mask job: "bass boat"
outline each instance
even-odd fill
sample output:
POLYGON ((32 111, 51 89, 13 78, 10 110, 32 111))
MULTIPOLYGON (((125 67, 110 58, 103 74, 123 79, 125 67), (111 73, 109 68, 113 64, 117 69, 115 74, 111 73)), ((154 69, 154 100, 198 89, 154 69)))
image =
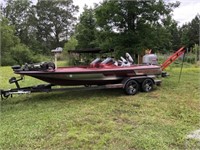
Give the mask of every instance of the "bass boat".
MULTIPOLYGON (((13 94, 21 94, 35 92, 49 92, 54 90, 57 91, 59 90, 57 89, 51 87, 59 85, 62 86, 78 86, 82 85, 87 88, 93 87, 97 87, 114 88, 119 87, 124 89, 125 93, 129 95, 133 95, 137 93, 140 89, 145 92, 148 92, 152 90, 154 85, 160 85, 161 81, 158 77, 165 77, 167 74, 163 70, 168 66, 180 56, 185 53, 184 47, 182 47, 166 60, 162 65, 158 65, 157 55, 153 54, 147 54, 143 56, 143 64, 135 64, 130 54, 126 53, 126 57, 124 58, 122 57, 117 61, 110 57, 103 60, 97 58, 88 65, 84 66, 61 67, 57 67, 54 62, 45 62, 34 64, 26 64, 22 66, 12 66, 13 72, 22 76, 19 80, 13 77, 8 81, 11 83, 15 83, 17 87, 16 89, 4 90, 0 90, 2 98, 6 98, 13 94), (49 84, 26 87, 20 88, 18 81, 22 80, 24 76, 30 76, 46 82, 49 84)), ((66 88, 61 88, 60 90, 66 90, 66 88)))

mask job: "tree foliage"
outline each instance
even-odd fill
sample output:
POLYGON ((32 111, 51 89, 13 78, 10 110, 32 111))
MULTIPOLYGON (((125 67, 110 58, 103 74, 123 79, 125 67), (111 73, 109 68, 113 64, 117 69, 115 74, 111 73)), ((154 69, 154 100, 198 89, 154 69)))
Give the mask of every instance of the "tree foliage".
MULTIPOLYGON (((100 28, 100 34, 106 34, 112 37, 113 43, 117 44, 120 48, 126 49, 128 51, 133 51, 139 52, 139 51, 149 47, 158 49, 163 47, 170 48, 171 44, 169 40, 170 39, 170 35, 166 28, 171 25, 172 20, 170 16, 173 9, 179 5, 179 3, 172 3, 166 4, 163 0, 155 1, 157 0, 145 1, 138 1, 140 0, 132 1, 124 1, 118 0, 120 1, 104 1, 100 6, 96 8, 96 15, 97 23, 100 28)), ((107 41, 106 37, 104 41, 107 41)))
POLYGON ((72 33, 74 29, 76 18, 74 15, 77 11, 78 7, 73 5, 73 1, 72 0, 58 1, 49 1, 39 0, 36 6, 35 7, 37 14, 36 19, 37 17, 37 39, 41 41, 45 48, 50 49, 61 46, 62 47, 63 47, 65 42, 69 38, 72 33))
POLYGON ((19 43, 19 41, 20 41, 18 37, 14 35, 15 31, 14 32, 14 28, 13 26, 9 26, 8 24, 8 20, 5 18, 1 18, 1 24, 0 28, 1 34, 1 65, 7 65, 7 64, 9 65, 13 63, 13 62, 9 55, 10 53, 10 49, 15 46, 15 45, 19 43))
POLYGON ((31 0, 5 0, 5 5, 1 7, 2 14, 3 16, 1 20, 2 52, 2 65, 8 65, 16 63, 29 62, 33 62, 36 60, 33 56, 36 54, 50 54, 51 49, 58 47, 63 47, 66 42, 73 32, 76 21, 75 13, 78 11, 78 7, 74 5, 72 0, 52 1, 48 1, 38 0, 37 4, 33 5, 31 0), (18 56, 21 55, 21 58, 18 56))
POLYGON ((9 20, 9 24, 14 26, 15 28, 15 35, 18 36, 22 43, 23 43, 30 46, 32 44, 32 40, 31 33, 32 35, 34 31, 33 28, 34 24, 33 23, 32 17, 31 17, 34 13, 32 8, 31 5, 32 2, 29 0, 7 0, 5 8, 3 8, 3 15, 9 20))
POLYGON ((80 21, 76 28, 76 37, 78 41, 78 44, 77 48, 93 48, 97 47, 98 44, 96 42, 96 21, 94 15, 94 10, 91 8, 89 8, 86 6, 85 5, 84 10, 80 17, 80 21))
POLYGON ((74 5, 72 0, 54 1, 50 1, 38 0, 37 4, 35 5, 32 4, 31 0, 6 0, 6 5, 3 9, 3 15, 8 19, 10 24, 15 26, 15 34, 20 38, 21 42, 25 44, 31 48, 36 50, 34 51, 41 53, 41 52, 46 53, 50 52, 51 49, 61 46, 63 48, 64 44, 71 35, 74 30, 74 28, 76 21, 75 13, 78 11, 78 7, 74 5))
POLYGON ((194 19, 190 22, 185 24, 180 28, 181 36, 181 43, 189 47, 195 46, 194 45, 199 43, 199 31, 200 33, 199 29, 200 19, 200 15, 198 15, 200 14, 196 15, 194 19))
POLYGON ((1 65, 12 65, 16 63, 21 64, 27 62, 35 62, 36 60, 33 55, 33 54, 29 48, 25 45, 21 43, 20 44, 20 40, 17 36, 13 35, 15 34, 15 30, 14 26, 11 26, 6 18, 2 18, 1 22, 0 20, 1 26, 0 25, 1 37, 1 65))
POLYGON ((15 27, 7 24, 9 23, 8 20, 6 18, 2 18, 1 23, 0 29, 1 33, 1 41, 2 55, 5 55, 3 54, 9 52, 10 47, 12 47, 19 43, 19 41, 20 41, 18 37, 14 35, 15 33, 14 28, 15 27))
POLYGON ((11 58, 16 62, 14 63, 20 64, 18 65, 23 65, 25 63, 33 63, 38 61, 37 55, 36 57, 33 53, 26 45, 22 44, 17 44, 16 46, 11 48, 10 53, 11 58))
POLYGON ((77 47, 78 43, 77 39, 73 36, 69 39, 70 40, 66 42, 64 46, 64 51, 73 50, 77 47))

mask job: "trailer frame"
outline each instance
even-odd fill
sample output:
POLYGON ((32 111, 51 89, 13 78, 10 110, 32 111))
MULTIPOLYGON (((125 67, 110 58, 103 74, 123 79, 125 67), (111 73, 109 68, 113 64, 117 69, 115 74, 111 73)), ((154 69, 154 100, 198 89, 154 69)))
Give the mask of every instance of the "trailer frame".
MULTIPOLYGON (((146 92, 150 92, 153 88, 154 85, 158 85, 158 87, 161 83, 161 80, 155 80, 156 76, 152 75, 154 76, 145 76, 129 77, 125 78, 121 83, 117 84, 98 85, 89 85, 79 86, 59 88, 55 85, 49 84, 41 84, 34 86, 20 87, 19 82, 19 81, 23 80, 23 77, 17 79, 14 77, 13 77, 9 79, 9 83, 11 84, 15 83, 16 87, 16 88, 6 90, 0 89, 1 99, 3 100, 8 98, 9 97, 13 97, 13 95, 18 94, 28 94, 42 92, 47 92, 45 93, 60 91, 64 91, 68 90, 72 91, 87 90, 109 89, 114 88, 120 88, 124 89, 125 93, 128 95, 135 95, 139 90, 142 85, 146 79, 148 79, 152 80, 152 87, 148 90, 144 91, 146 92), (129 81, 136 81, 138 85, 135 92, 133 93, 131 93, 127 92, 127 85, 129 81)), ((145 86, 149 86, 151 85, 147 85, 145 86)), ((130 87, 128 88, 132 88, 134 87, 130 87)))

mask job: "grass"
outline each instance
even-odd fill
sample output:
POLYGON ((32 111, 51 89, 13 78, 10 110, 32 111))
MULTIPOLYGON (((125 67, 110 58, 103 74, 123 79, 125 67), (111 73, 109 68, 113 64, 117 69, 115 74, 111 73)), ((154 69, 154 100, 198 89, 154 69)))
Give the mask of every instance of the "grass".
MULTIPOLYGON (((200 68, 191 67, 184 68, 180 84, 178 79, 180 68, 169 68, 170 77, 164 78, 162 85, 150 93, 143 93, 141 92, 134 96, 126 96, 121 89, 82 91, 75 92, 71 91, 67 91, 54 93, 42 93, 27 95, 17 95, 9 99, 1 101, 1 113, 0 144, 0 149, 108 149, 119 150, 124 149, 141 150, 145 149, 150 150, 160 149, 164 150, 173 149, 185 149, 185 138, 190 132, 199 128, 199 76, 200 68)), ((7 81, 10 77, 14 76, 10 67, 0 67, 0 81, 1 85, 0 89, 11 88, 15 85, 9 85, 7 81)), ((32 78, 26 77, 25 81, 22 81, 21 85, 26 86, 42 83, 42 82, 32 78)))

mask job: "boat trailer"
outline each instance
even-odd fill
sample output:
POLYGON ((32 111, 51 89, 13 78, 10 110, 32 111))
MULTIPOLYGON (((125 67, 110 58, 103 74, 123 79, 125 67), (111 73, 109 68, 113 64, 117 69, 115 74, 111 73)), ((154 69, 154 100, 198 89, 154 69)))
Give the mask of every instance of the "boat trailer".
POLYGON ((15 77, 13 77, 9 79, 9 83, 12 84, 14 83, 16 86, 16 88, 7 90, 4 90, 0 89, 1 99, 3 100, 8 98, 11 97, 16 94, 20 95, 23 94, 27 94, 43 92, 50 93, 48 92, 63 91, 69 90, 72 91, 89 90, 108 89, 116 88, 120 88, 124 89, 125 93, 128 95, 135 95, 138 91, 140 88, 141 85, 144 92, 150 92, 153 88, 154 84, 155 85, 159 86, 161 84, 161 80, 155 80, 156 76, 152 75, 154 76, 144 76, 125 78, 121 83, 117 84, 97 85, 86 85, 82 86, 66 87, 62 88, 58 87, 55 86, 57 85, 47 84, 42 84, 34 86, 22 87, 20 87, 19 82, 19 81, 23 80, 23 77, 22 77, 18 79, 15 77))

